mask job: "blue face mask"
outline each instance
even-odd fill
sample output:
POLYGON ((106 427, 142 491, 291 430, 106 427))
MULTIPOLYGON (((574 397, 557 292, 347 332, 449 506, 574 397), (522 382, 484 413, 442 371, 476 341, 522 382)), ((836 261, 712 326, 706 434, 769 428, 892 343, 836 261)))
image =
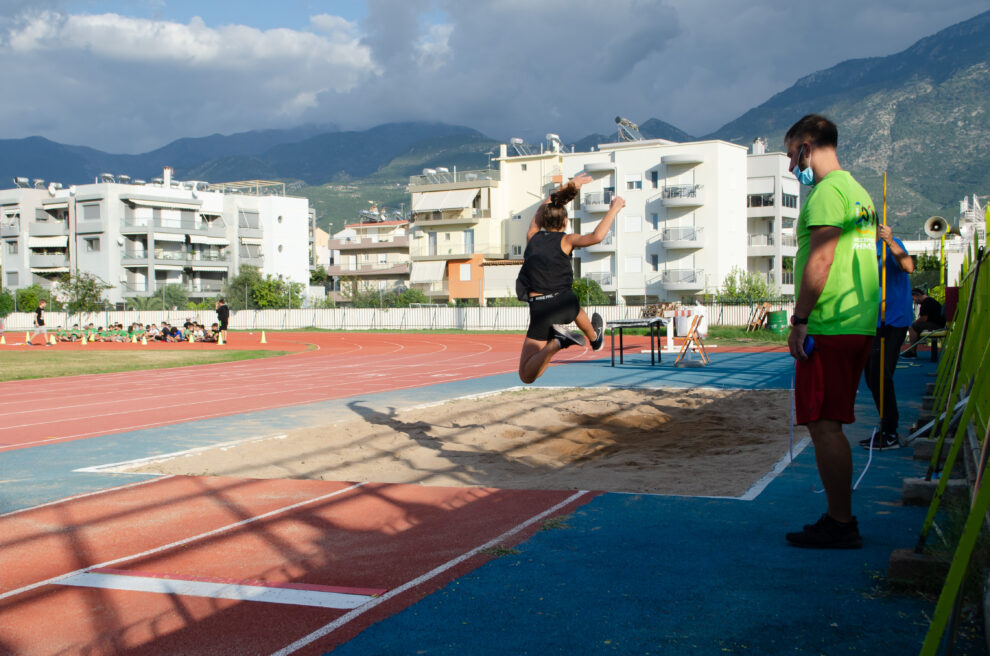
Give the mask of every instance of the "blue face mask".
POLYGON ((814 182, 814 173, 810 165, 810 160, 809 163, 809 167, 802 170, 800 167, 800 160, 803 153, 803 148, 802 146, 797 159, 797 163, 792 171, 792 172, 801 184, 808 186, 813 186, 814 182))

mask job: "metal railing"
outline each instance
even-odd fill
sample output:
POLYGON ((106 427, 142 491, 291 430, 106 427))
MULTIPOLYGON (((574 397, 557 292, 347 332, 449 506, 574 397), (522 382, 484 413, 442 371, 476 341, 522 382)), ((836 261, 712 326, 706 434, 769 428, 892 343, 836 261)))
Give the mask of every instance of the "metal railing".
POLYGON ((589 205, 609 205, 614 197, 614 192, 608 191, 602 192, 590 192, 585 194, 582 198, 582 207, 585 207, 589 205))
POLYGON ((666 284, 689 283, 694 283, 703 284, 705 279, 703 269, 670 269, 664 271, 662 277, 662 282, 666 284))
POLYGON ((796 236, 787 234, 783 234, 781 237, 782 246, 793 247, 797 247, 797 240, 796 236))
POLYGON ((184 219, 170 219, 143 217, 129 217, 125 216, 121 223, 122 227, 129 228, 151 228, 174 229, 202 231, 215 231, 217 232, 225 230, 225 225, 222 220, 208 221, 197 219, 192 220, 184 219))
POLYGON ((590 272, 582 274, 582 277, 594 281, 604 288, 613 286, 613 274, 610 272, 590 272))
POLYGON ((155 260, 176 261, 209 261, 224 262, 229 260, 229 255, 226 253, 216 253, 196 251, 181 251, 161 249, 155 249, 154 256, 155 260))
POLYGON ((704 185, 695 184, 687 184, 683 185, 676 185, 664 186, 662 192, 662 198, 666 199, 687 198, 697 198, 704 185))
POLYGON ((749 235, 748 240, 748 244, 751 246, 774 246, 774 237, 770 234, 755 234, 753 235, 749 235))
POLYGON ((662 241, 697 241, 700 237, 701 228, 691 227, 676 227, 672 228, 665 228, 662 232, 662 241))

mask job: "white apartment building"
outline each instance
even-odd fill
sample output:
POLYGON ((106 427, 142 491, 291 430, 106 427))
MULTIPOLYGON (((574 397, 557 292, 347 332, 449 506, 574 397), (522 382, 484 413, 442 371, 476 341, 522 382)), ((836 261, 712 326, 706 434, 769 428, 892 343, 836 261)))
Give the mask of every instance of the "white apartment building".
POLYGON ((333 279, 332 288, 340 293, 334 295, 338 300, 344 301, 355 292, 380 291, 392 291, 408 286, 410 269, 408 221, 402 220, 367 221, 346 225, 344 229, 336 233, 328 242, 331 264, 326 268, 333 279))
POLYGON ((285 196, 283 183, 256 181, 210 185, 204 182, 173 181, 168 167, 162 178, 147 184, 105 175, 94 183, 63 189, 14 188, 0 191, 0 239, 4 256, 3 285, 14 289, 35 284, 50 288, 65 272, 78 271, 93 274, 112 286, 106 297, 115 305, 130 297, 152 295, 168 284, 182 285, 193 300, 216 296, 243 265, 257 266, 262 272, 308 286, 311 214, 307 199, 285 196))
POLYGON ((747 162, 747 270, 764 278, 772 288, 785 295, 794 295, 794 258, 797 252, 796 227, 800 204, 800 183, 788 170, 789 161, 784 153, 766 153, 766 142, 762 139, 756 139, 753 144, 747 162))

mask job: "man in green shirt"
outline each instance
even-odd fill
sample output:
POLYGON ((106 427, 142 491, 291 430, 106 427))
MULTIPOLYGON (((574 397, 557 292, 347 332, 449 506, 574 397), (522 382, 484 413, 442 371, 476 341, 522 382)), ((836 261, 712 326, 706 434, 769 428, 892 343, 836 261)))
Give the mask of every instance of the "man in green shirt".
POLYGON ((787 534, 787 541, 794 546, 814 548, 861 548, 862 542, 851 506, 852 462, 850 445, 841 425, 854 422, 855 397, 876 329, 879 300, 879 286, 875 247, 877 214, 869 195, 839 164, 836 151, 838 138, 836 125, 823 116, 811 114, 802 118, 786 133, 785 140, 791 170, 801 183, 812 187, 800 212, 797 227, 798 250, 795 261, 796 302, 787 346, 795 360, 795 424, 808 426, 828 504, 827 510, 815 524, 806 525, 802 531, 787 534))

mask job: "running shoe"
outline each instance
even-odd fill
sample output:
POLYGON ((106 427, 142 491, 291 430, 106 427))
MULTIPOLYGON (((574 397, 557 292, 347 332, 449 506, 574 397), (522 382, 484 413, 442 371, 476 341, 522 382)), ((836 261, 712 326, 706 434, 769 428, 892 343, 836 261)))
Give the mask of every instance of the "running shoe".
POLYGON ((786 534, 787 541, 793 546, 805 548, 838 549, 857 549, 862 547, 862 539, 858 530, 858 523, 854 517, 851 522, 846 523, 836 521, 826 513, 822 515, 815 524, 805 525, 802 531, 786 534))
POLYGON ((591 319, 592 326, 596 336, 591 342, 591 346, 594 351, 599 351, 603 348, 605 323, 599 313, 594 312, 591 319))
POLYGON ((561 349, 567 348, 571 346, 585 346, 585 340, 584 336, 570 332, 563 327, 555 324, 553 327, 553 335, 560 345, 561 349))
POLYGON ((872 444, 873 450, 889 450, 902 448, 903 444, 900 441, 897 433, 883 433, 877 432, 872 436, 859 441, 859 445, 865 449, 870 449, 872 444))

